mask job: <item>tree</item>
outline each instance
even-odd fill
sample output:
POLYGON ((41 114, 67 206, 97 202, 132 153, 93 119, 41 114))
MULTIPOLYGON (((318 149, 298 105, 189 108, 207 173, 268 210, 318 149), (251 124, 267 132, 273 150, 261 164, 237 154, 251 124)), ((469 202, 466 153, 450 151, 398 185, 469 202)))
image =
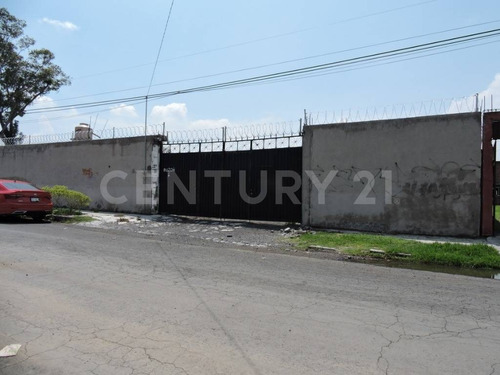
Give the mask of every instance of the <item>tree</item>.
POLYGON ((35 42, 32 38, 24 35, 25 22, 12 15, 4 8, 0 8, 0 135, 0 139, 19 136, 19 130, 17 117, 21 117, 26 113, 26 108, 38 98, 52 91, 56 91, 62 86, 70 84, 70 79, 59 66, 53 63, 54 54, 47 49, 33 49, 35 42))

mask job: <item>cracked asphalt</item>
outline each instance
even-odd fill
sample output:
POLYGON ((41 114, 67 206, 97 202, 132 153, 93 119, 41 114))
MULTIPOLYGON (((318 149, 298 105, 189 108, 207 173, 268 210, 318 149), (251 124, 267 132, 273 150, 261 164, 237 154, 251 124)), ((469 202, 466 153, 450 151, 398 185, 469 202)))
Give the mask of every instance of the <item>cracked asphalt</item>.
POLYGON ((137 223, 115 218, 108 223, 79 225, 35 224, 21 221, 0 223, 0 349, 7 344, 23 344, 16 357, 0 358, 0 374, 131 374, 491 374, 500 374, 500 283, 496 280, 384 267, 285 254, 278 251, 287 247, 280 240, 279 230, 253 228, 236 223, 220 225, 212 222, 196 223, 173 219, 147 223, 137 219, 137 223))

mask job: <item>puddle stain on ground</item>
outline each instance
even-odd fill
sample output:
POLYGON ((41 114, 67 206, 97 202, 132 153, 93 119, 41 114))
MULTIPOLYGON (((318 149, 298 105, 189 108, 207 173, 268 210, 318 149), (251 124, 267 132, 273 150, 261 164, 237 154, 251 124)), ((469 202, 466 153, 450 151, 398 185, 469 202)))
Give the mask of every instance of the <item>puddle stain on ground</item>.
POLYGON ((379 266, 424 271, 452 274, 493 279, 500 280, 500 270, 496 269, 484 269, 462 268, 446 266, 423 264, 399 262, 395 261, 380 260, 372 259, 368 260, 352 260, 355 262, 379 266))

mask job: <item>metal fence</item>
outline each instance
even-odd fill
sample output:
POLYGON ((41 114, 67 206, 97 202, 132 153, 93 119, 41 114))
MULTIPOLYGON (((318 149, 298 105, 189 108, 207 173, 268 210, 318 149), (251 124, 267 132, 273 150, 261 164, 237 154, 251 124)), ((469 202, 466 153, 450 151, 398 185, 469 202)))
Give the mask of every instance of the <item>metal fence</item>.
POLYGON ((163 150, 167 153, 206 152, 231 151, 256 150, 266 149, 300 147, 302 146, 302 134, 301 121, 294 122, 296 123, 288 122, 250 125, 237 127, 225 127, 217 129, 174 131, 167 132, 163 150))
POLYGON ((293 122, 274 123, 206 129, 193 129, 172 131, 165 129, 165 124, 156 124, 145 127, 113 128, 98 132, 94 131, 78 134, 74 132, 48 135, 27 135, 20 137, 2 139, 3 145, 0 141, 0 146, 32 145, 37 144, 86 141, 100 139, 113 139, 143 136, 157 136, 164 140, 164 151, 173 153, 196 152, 234 151, 243 150, 293 147, 300 147, 302 143, 300 121, 293 122))

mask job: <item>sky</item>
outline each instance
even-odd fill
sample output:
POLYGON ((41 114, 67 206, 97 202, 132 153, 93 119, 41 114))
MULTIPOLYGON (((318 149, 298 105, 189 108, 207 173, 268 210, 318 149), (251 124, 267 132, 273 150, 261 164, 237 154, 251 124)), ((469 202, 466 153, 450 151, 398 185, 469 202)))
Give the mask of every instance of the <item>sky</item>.
MULTIPOLYGON (((187 93, 148 100, 147 108, 142 99, 132 103, 121 99, 176 91, 323 64, 500 28, 500 1, 486 0, 479 3, 461 0, 350 0, 255 0, 251 1, 217 0, 212 1, 190 0, 155 0, 133 1, 2 0, 2 5, 13 15, 27 22, 25 33, 36 40, 36 47, 50 49, 55 55, 55 61, 72 80, 72 84, 41 98, 31 108, 46 108, 117 99, 112 105, 92 108, 70 108, 65 111, 31 113, 19 119, 21 131, 27 135, 70 133, 79 122, 90 123, 96 132, 114 128, 143 127, 146 120, 149 125, 165 123, 166 130, 179 130, 287 122, 298 125, 305 109, 316 122, 328 122, 338 114, 352 110, 377 112, 384 108, 422 108, 421 103, 448 103, 453 98, 468 97, 477 93, 486 106, 500 108, 500 36, 420 55, 327 71, 317 74, 216 90, 187 93)), ((465 112, 469 104, 456 99, 453 103, 465 112)))

